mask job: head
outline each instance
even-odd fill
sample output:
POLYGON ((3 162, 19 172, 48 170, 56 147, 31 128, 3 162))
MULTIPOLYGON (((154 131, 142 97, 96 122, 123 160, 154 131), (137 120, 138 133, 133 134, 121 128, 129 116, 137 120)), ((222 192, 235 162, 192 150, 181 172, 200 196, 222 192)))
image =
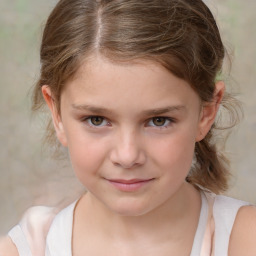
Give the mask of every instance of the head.
MULTIPOLYGON (((57 113, 62 116, 61 109, 62 95, 64 91, 74 79, 83 65, 87 63, 93 64, 93 60, 99 58, 124 67, 131 64, 146 63, 153 63, 162 67, 172 75, 188 84, 199 99, 202 108, 216 101, 216 83, 221 88, 221 83, 216 82, 216 77, 220 73, 225 52, 216 23, 210 11, 202 0, 145 0, 141 1, 133 0, 75 0, 71 1, 65 0, 60 0, 50 15, 46 24, 41 45, 41 75, 34 92, 34 110, 38 109, 45 104, 42 93, 42 86, 47 85, 57 113)), ((226 166, 227 162, 223 155, 219 154, 212 138, 216 123, 212 122, 195 144, 194 162, 189 173, 186 178, 188 182, 205 187, 217 193, 226 189, 228 173, 226 166)), ((48 138, 53 141, 55 135, 53 126, 48 126, 48 138)), ((222 92, 217 99, 217 105, 221 104, 222 92)))

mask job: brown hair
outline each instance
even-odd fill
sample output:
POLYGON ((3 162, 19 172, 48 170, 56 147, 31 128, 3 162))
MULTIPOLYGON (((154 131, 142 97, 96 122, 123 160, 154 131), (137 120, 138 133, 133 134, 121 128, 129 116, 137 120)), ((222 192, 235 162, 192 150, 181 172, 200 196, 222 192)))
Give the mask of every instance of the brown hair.
MULTIPOLYGON (((95 53, 99 54, 113 61, 132 61, 138 59, 146 59, 158 62, 178 77, 187 81, 198 94, 203 102, 208 102, 212 100, 217 76, 221 71, 225 50, 215 20, 210 11, 202 0, 86 0, 60 0, 48 18, 43 35, 41 49, 41 76, 35 88, 33 109, 38 110, 43 106, 44 102, 41 91, 41 86, 46 84, 50 86, 58 107, 63 87, 75 74, 82 62, 95 53)), ((227 189, 227 180, 229 173, 227 166, 228 161, 223 155, 217 152, 216 145, 213 140, 213 131, 217 127, 216 122, 206 137, 195 145, 195 163, 191 168, 187 181, 191 183, 200 185, 217 193, 227 189)), ((48 138, 52 139, 54 135, 53 126, 48 129, 48 138)), ((223 102, 227 103, 224 107, 228 105, 227 96, 223 102)))

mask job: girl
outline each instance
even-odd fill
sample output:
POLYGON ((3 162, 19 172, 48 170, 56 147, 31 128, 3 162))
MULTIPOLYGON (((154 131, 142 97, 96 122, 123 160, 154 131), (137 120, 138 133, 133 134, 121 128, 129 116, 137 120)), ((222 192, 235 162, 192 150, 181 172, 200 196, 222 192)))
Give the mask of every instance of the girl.
MULTIPOLYGON (((88 191, 70 206, 59 212, 55 209, 46 207, 34 207, 28 210, 19 224, 13 228, 2 242, 1 256, 18 255, 22 256, 41 255, 53 256, 90 255, 132 256, 141 255, 190 255, 195 256, 256 255, 256 247, 253 239, 256 235, 256 210, 247 203, 216 194, 226 190, 229 173, 225 157, 216 149, 214 132, 217 127, 215 118, 221 104, 232 112, 231 97, 226 94, 224 83, 215 79, 221 72, 225 51, 213 16, 202 0, 64 0, 60 0, 52 12, 45 27, 41 48, 41 75, 34 92, 34 110, 40 109, 45 101, 51 112, 54 129, 59 142, 68 149, 73 168, 78 178, 88 191)), ((53 139, 53 127, 49 126, 48 138, 53 139)))

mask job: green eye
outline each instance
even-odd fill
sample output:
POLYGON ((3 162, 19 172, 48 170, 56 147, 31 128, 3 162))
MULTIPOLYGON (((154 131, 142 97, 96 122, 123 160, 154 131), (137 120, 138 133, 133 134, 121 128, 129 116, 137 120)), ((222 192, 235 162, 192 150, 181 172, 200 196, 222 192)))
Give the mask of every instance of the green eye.
POLYGON ((165 117, 154 117, 153 119, 152 117, 152 122, 154 126, 164 126, 166 124, 166 120, 167 121, 165 117))

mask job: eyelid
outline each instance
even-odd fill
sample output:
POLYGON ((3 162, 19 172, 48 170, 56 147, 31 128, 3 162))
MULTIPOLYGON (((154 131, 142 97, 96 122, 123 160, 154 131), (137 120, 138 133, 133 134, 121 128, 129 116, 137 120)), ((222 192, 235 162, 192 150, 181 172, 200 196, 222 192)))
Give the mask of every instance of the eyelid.
MULTIPOLYGON (((85 123, 88 127, 98 129, 103 127, 107 127, 111 126, 111 122, 105 117, 100 115, 87 115, 89 116, 84 116, 80 119, 81 121, 81 122, 85 123), (105 124, 96 125, 92 124, 90 120, 91 118, 95 118, 94 117, 102 118, 104 123, 105 124)), ((146 127, 152 127, 162 129, 160 128, 165 128, 172 125, 172 124, 176 122, 176 119, 171 117, 161 116, 154 116, 146 120, 146 127), (161 118, 165 119, 165 124, 163 125, 158 126, 156 125, 150 125, 149 123, 153 121, 154 118, 161 118)))
POLYGON ((149 127, 160 128, 164 128, 169 126, 176 122, 176 120, 175 119, 171 117, 161 116, 154 116, 147 120, 146 124, 148 125, 145 125, 149 127), (165 124, 168 120, 168 123, 161 126, 153 125, 149 125, 150 122, 153 121, 154 118, 164 118, 165 120, 165 124))
POLYGON ((81 119, 82 122, 87 123, 85 124, 91 128, 97 128, 95 129, 107 126, 109 126, 110 122, 107 120, 108 119, 104 117, 99 115, 88 115, 90 116, 86 116, 81 119), (95 117, 102 118, 104 123, 105 122, 106 122, 105 124, 95 125, 91 123, 90 119, 94 118, 95 117))

